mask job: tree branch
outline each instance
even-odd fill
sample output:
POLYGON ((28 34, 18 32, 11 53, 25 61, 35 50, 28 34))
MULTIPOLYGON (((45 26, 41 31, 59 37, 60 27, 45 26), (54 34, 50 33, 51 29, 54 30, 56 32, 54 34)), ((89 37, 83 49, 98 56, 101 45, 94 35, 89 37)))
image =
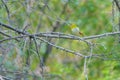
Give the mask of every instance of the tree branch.
POLYGON ((84 57, 86 56, 82 54, 81 53, 77 52, 67 49, 63 48, 64 47, 57 46, 53 44, 48 41, 41 38, 37 38, 44 42, 58 49, 62 50, 66 52, 72 53, 79 56, 84 57))
POLYGON ((33 36, 41 37, 52 38, 56 38, 60 39, 60 38, 64 39, 77 40, 85 41, 86 43, 86 40, 95 39, 99 38, 103 38, 109 36, 119 35, 120 33, 120 32, 111 32, 98 35, 89 36, 85 37, 81 37, 68 34, 61 33, 57 32, 54 32, 54 34, 50 33, 44 33, 30 34, 21 36, 17 36, 9 38, 8 38, 1 40, 0 39, 0 43, 4 42, 5 41, 18 38, 29 37, 35 37, 33 36))
POLYGON ((111 36, 120 34, 120 32, 111 32, 98 35, 89 36, 85 37, 81 37, 73 35, 61 33, 59 32, 50 32, 42 33, 30 34, 19 30, 14 28, 11 26, 4 24, 0 22, 0 25, 12 30, 18 33, 20 33, 24 35, 27 35, 32 37, 37 36, 41 37, 54 38, 62 38, 67 39, 78 40, 82 40, 82 41, 91 39, 100 38, 108 36, 111 36))
POLYGON ((8 17, 9 20, 10 17, 10 12, 5 2, 3 1, 5 0, 1 0, 4 5, 5 6, 8 17))
POLYGON ((18 33, 24 34, 28 34, 26 33, 21 31, 12 27, 13 26, 7 25, 5 24, 0 22, 0 25, 4 27, 14 31, 18 33))
POLYGON ((119 2, 118 0, 114 0, 116 4, 116 6, 117 6, 119 11, 120 11, 120 7, 119 2))

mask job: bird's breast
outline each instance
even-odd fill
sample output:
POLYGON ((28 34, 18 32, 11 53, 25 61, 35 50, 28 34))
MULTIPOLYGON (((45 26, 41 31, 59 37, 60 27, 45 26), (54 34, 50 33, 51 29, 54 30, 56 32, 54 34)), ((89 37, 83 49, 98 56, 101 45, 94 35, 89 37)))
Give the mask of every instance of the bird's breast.
POLYGON ((73 28, 72 31, 74 33, 79 33, 79 28, 75 27, 77 28, 73 28))

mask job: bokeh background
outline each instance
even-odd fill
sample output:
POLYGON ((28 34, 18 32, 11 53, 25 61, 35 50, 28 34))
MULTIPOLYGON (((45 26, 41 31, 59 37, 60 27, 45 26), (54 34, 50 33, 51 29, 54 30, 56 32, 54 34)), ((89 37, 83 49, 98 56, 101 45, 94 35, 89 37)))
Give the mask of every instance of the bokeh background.
MULTIPOLYGON (((59 32, 67 34, 72 34, 70 27, 71 24, 76 24, 79 28, 81 32, 85 35, 84 37, 97 35, 111 32, 115 32, 119 31, 119 11, 114 1, 112 0, 0 0, 0 22, 10 25, 16 29, 22 30, 31 34, 42 32, 59 32)), ((37 41, 39 47, 39 53, 43 61, 44 66, 41 69, 38 56, 35 50, 34 42, 30 41, 27 37, 19 40, 19 42, 15 40, 11 40, 0 43, 0 75, 4 76, 7 78, 14 80, 85 80, 86 77, 84 73, 84 67, 85 59, 79 56, 62 51, 51 46, 44 42, 37 41)), ((120 50, 119 35, 113 36, 107 36, 103 38, 93 39, 87 40, 94 44, 92 48, 92 54, 96 54, 100 56, 96 57, 92 57, 89 59, 87 59, 87 64, 86 73, 89 80, 120 80, 120 73, 119 75, 120 68, 120 50)), ((91 51, 90 47, 85 42, 73 40, 57 38, 58 39, 45 38, 50 42, 62 47, 79 52, 85 55, 89 55, 91 51)), ((19 35, 18 34, 10 30, 0 26, 0 31, 13 36, 19 35)), ((0 40, 7 38, 1 34, 0 34, 0 40)))

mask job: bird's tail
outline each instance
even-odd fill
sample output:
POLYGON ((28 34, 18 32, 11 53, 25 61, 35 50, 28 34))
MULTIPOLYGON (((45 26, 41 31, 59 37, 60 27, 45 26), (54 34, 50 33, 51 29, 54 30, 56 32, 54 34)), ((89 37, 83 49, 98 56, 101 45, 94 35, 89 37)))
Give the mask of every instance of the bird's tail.
POLYGON ((85 35, 81 32, 78 33, 82 36, 83 36, 85 35))

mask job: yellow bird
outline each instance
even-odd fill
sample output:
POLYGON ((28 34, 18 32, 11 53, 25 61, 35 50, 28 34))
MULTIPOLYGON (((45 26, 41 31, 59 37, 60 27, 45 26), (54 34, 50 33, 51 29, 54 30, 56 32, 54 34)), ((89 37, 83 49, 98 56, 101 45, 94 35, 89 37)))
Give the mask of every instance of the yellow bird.
POLYGON ((84 36, 82 32, 80 32, 80 31, 76 24, 71 24, 70 26, 71 30, 73 33, 74 34, 78 35, 78 34, 82 36, 84 36))

